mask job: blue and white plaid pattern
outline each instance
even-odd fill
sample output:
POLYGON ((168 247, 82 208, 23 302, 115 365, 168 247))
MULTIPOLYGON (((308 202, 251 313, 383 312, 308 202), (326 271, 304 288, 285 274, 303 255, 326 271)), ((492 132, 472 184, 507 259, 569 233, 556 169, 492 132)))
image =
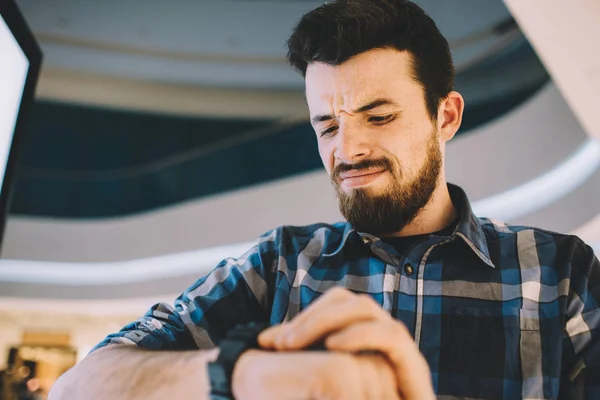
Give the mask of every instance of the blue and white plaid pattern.
POLYGON ((96 348, 109 344, 124 343, 157 350, 211 349, 233 325, 254 320, 269 321, 272 325, 291 319, 332 286, 343 286, 355 292, 368 293, 389 313, 407 326, 430 365, 434 387, 439 399, 600 399, 600 264, 590 247, 574 236, 559 234, 529 227, 508 226, 499 222, 475 217, 463 189, 449 185, 452 198, 461 215, 456 230, 449 236, 430 235, 401 255, 390 245, 371 235, 357 232, 345 223, 278 228, 263 235, 255 246, 241 257, 223 260, 210 274, 199 279, 176 300, 174 305, 156 304, 143 317, 104 339, 96 348))

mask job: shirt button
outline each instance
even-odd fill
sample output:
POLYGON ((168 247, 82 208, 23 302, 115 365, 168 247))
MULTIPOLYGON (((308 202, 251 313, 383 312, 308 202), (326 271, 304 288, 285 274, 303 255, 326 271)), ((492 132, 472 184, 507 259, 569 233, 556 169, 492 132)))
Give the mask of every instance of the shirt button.
POLYGON ((414 271, 414 270, 413 266, 409 263, 408 263, 404 265, 404 270, 407 275, 411 275, 414 271))

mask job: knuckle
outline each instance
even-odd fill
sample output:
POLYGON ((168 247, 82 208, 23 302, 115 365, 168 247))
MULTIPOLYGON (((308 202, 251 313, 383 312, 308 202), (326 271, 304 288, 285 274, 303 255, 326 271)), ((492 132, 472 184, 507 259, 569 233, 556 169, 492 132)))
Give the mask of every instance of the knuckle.
POLYGON ((358 294, 355 299, 357 306, 364 310, 371 316, 375 317, 380 314, 380 307, 370 295, 366 294, 358 294))

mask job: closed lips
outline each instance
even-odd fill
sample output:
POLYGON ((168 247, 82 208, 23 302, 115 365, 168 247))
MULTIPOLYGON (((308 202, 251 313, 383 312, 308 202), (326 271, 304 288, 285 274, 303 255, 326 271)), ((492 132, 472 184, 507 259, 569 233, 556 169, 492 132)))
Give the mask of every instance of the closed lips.
POLYGON ((385 169, 368 169, 366 170, 352 170, 344 172, 340 174, 340 179, 345 179, 358 177, 376 174, 380 173, 385 171, 385 169))

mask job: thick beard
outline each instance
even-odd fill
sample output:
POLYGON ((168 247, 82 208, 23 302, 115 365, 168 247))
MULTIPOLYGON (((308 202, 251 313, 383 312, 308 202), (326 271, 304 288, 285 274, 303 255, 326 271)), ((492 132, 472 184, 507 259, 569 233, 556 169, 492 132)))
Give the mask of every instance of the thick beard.
POLYGON ((437 139, 437 131, 433 131, 428 146, 427 158, 417 177, 411 182, 402 183, 401 179, 398 175, 399 171, 394 171, 392 167, 386 171, 392 175, 392 182, 384 194, 374 195, 370 194, 368 189, 359 188, 353 190, 349 195, 342 191, 336 179, 332 179, 339 201, 339 207, 343 216, 356 230, 376 235, 389 234, 401 231, 406 226, 413 221, 418 214, 429 202, 436 188, 442 165, 442 157, 437 139))

